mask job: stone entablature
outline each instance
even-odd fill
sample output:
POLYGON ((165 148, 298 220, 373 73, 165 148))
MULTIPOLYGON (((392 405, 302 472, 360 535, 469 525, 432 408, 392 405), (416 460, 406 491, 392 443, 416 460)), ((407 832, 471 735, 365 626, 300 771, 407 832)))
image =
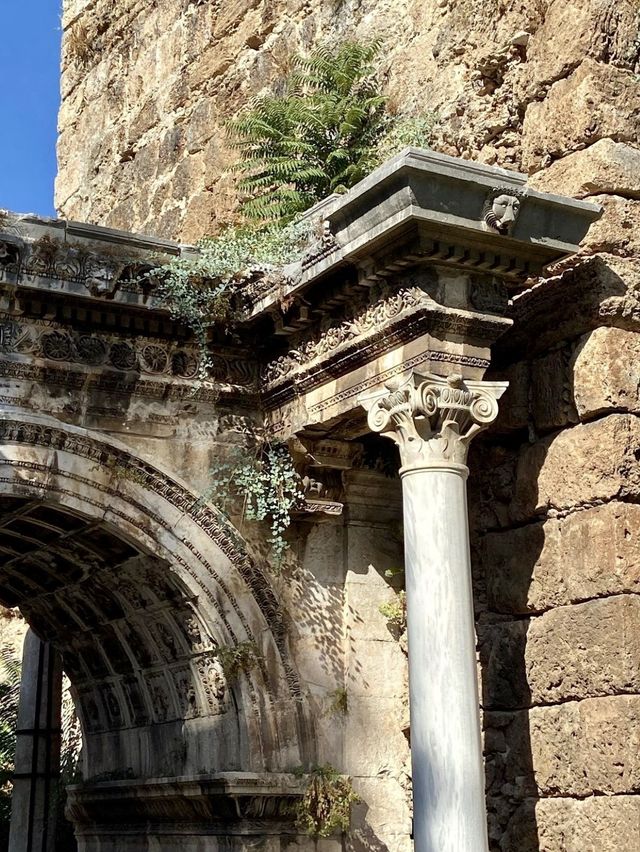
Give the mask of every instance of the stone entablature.
POLYGON ((264 311, 281 299, 290 299, 306 290, 317 278, 342 265, 351 264, 358 268, 358 280, 370 283, 419 262, 469 271, 489 272, 515 287, 529 276, 539 274, 546 265, 574 252, 592 222, 601 215, 601 207, 591 203, 537 191, 527 186, 526 175, 459 159, 427 150, 408 148, 371 174, 343 196, 332 196, 307 214, 325 217, 328 226, 318 251, 303 261, 303 276, 278 292, 255 293, 254 314, 264 311), (517 201, 517 210, 503 229, 489 224, 496 200, 505 199, 510 210, 517 201))

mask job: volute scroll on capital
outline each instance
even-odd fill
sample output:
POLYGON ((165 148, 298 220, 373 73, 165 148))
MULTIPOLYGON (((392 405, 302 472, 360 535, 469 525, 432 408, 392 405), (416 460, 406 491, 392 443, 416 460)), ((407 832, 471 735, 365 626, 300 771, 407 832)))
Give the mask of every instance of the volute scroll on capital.
POLYGON ((368 413, 368 424, 371 430, 391 438, 399 447, 401 459, 401 473, 416 468, 447 465, 464 467, 471 439, 496 419, 498 412, 498 401, 507 388, 508 382, 465 381, 459 373, 444 377, 431 374, 421 375, 412 373, 407 379, 388 382, 379 390, 361 397, 359 401, 368 413))

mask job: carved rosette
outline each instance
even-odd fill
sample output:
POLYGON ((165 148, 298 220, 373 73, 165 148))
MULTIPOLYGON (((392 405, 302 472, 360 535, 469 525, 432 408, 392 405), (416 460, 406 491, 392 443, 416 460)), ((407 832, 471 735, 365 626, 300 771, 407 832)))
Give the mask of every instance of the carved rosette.
POLYGON ((507 382, 466 381, 458 374, 442 377, 430 374, 423 376, 414 373, 407 380, 387 382, 384 389, 360 398, 360 403, 368 412, 368 424, 372 431, 383 434, 395 441, 399 448, 402 463, 401 472, 421 467, 465 466, 470 440, 494 421, 498 413, 498 400, 507 388, 507 382))

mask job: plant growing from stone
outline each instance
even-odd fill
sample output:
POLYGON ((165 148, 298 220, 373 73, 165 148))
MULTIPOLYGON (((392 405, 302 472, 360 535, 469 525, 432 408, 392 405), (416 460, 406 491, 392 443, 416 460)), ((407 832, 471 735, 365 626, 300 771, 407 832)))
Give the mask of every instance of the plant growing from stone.
POLYGON ((387 111, 387 98, 381 92, 375 74, 381 41, 368 43, 347 41, 335 49, 324 44, 307 56, 296 55, 283 94, 261 94, 227 124, 229 135, 241 158, 234 169, 241 175, 238 188, 246 194, 241 210, 251 220, 285 223, 320 200, 333 193, 346 191, 384 161, 406 146, 424 147, 430 143, 437 116, 431 112, 416 116, 392 115, 387 111))
POLYGON ((380 604, 379 611, 387 621, 388 626, 400 635, 406 628, 406 619, 407 615, 406 604, 406 594, 403 589, 395 594, 392 600, 380 604))
POLYGON ((232 646, 219 646, 216 651, 216 655, 219 660, 226 678, 231 681, 237 679, 240 673, 247 673, 260 663, 261 656, 255 643, 251 641, 244 641, 232 646))
POLYGON ((284 536, 291 522, 293 511, 303 504, 304 494, 300 477, 296 471, 292 457, 286 444, 265 442, 259 442, 254 451, 237 448, 226 461, 219 464, 211 470, 211 481, 205 499, 215 498, 218 506, 228 512, 242 500, 242 514, 247 520, 266 521, 269 525, 271 534, 268 539, 276 568, 280 566, 284 552, 288 546, 284 536))
POLYGON ((297 55, 293 61, 294 70, 286 82, 284 95, 260 95, 228 125, 229 134, 240 155, 237 170, 242 176, 238 185, 247 195, 241 210, 249 219, 281 223, 290 221, 298 214, 332 193, 346 190, 368 174, 376 164, 374 151, 386 128, 385 98, 379 91, 374 76, 374 60, 381 46, 377 41, 372 43, 344 42, 336 51, 326 45, 320 46, 308 56, 297 55))
POLYGON ((242 286, 258 275, 278 271, 285 277, 282 268, 301 259, 308 247, 312 238, 311 224, 307 222, 292 222, 285 228, 246 226, 229 227, 218 235, 200 241, 196 255, 176 259, 147 274, 156 280, 154 299, 169 308, 173 319, 185 325, 192 333, 201 350, 204 370, 210 365, 207 346, 210 332, 214 327, 230 333, 243 311, 242 286))
POLYGON ((338 773, 332 766, 327 765, 314 768, 308 775, 307 787, 296 809, 296 825, 298 829, 313 837, 327 837, 335 833, 348 831, 352 804, 360 800, 353 788, 351 779, 338 773))
POLYGON ((11 786, 16 738, 16 734, 21 668, 19 659, 11 645, 0 648, 0 808, 0 838, 8 837, 8 831, 11 812, 11 786))
POLYGON ((417 116, 400 115, 389 118, 387 130, 378 143, 375 154, 377 164, 381 164, 407 147, 427 148, 431 143, 438 120, 437 112, 427 112, 417 116))
POLYGON ((327 711, 327 715, 332 716, 345 716, 348 712, 348 693, 346 689, 342 687, 335 690, 329 695, 330 703, 327 711))

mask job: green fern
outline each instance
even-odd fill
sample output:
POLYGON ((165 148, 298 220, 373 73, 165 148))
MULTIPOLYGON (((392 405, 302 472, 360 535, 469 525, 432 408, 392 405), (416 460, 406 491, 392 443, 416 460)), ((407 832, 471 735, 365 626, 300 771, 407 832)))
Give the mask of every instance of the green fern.
POLYGON ((245 110, 228 124, 229 134, 241 157, 235 169, 242 175, 238 186, 247 194, 241 210, 249 219, 285 223, 331 193, 345 191, 364 177, 377 165, 376 148, 385 133, 389 119, 385 110, 386 98, 379 93, 373 77, 373 62, 380 48, 380 42, 368 44, 345 42, 335 52, 327 46, 320 46, 308 57, 297 56, 283 95, 263 95, 253 100, 245 110))

